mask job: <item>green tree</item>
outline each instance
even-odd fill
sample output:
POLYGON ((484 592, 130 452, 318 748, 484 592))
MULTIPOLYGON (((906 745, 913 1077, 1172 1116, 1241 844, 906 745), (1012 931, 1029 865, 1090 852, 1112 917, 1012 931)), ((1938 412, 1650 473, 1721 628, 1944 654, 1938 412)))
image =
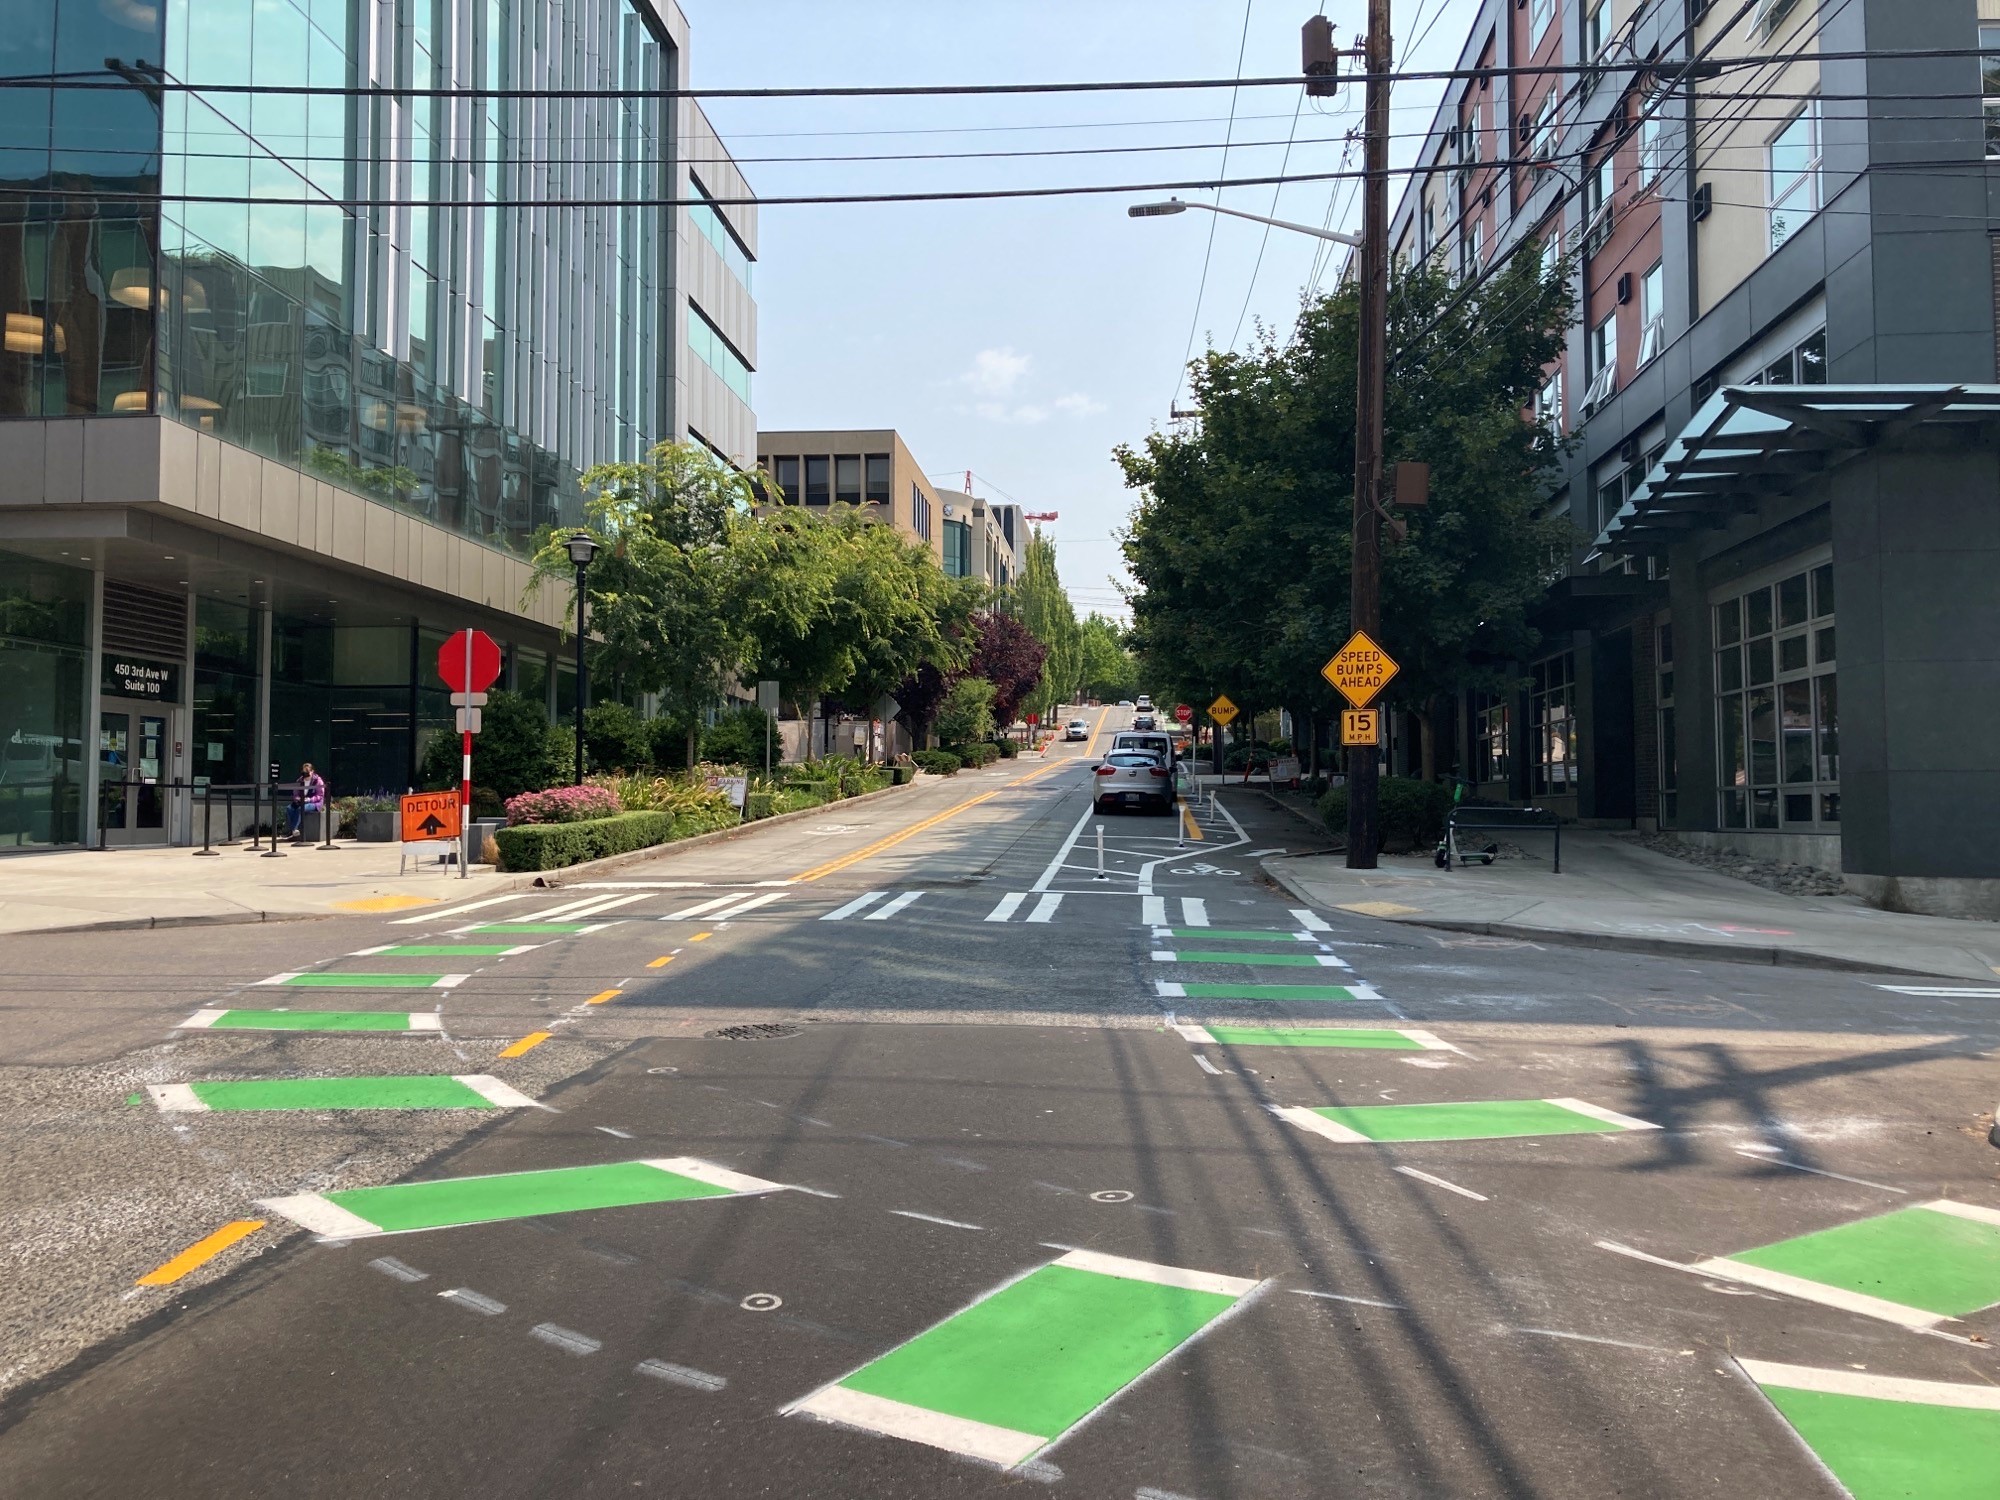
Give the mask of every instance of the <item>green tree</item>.
MULTIPOLYGON (((473 777, 476 797, 485 790, 502 800, 528 790, 541 790, 568 779, 568 763, 558 763, 551 751, 549 722, 541 702, 510 691, 493 690, 482 710, 482 730, 474 739, 473 777)), ((421 784, 428 790, 444 790, 460 785, 463 743, 455 732, 434 732, 426 746, 420 773, 421 784)))
MULTIPOLYGON (((1139 584, 1132 639, 1152 689, 1201 702, 1224 690, 1246 711, 1282 706, 1310 722, 1335 706, 1318 668, 1348 634, 1357 304, 1353 287, 1309 301, 1284 347, 1268 336, 1247 354, 1210 352, 1192 371, 1203 422, 1117 451, 1128 484, 1142 494, 1123 541, 1128 566, 1139 584)), ((1556 435, 1526 414, 1575 312, 1564 265, 1545 275, 1531 245, 1484 282, 1457 286, 1434 264, 1401 269, 1391 297, 1391 368, 1386 403, 1386 456, 1428 462, 1433 473, 1429 508, 1405 513, 1407 539, 1384 538, 1382 643, 1403 665, 1385 700, 1418 713, 1424 725, 1425 775, 1433 774, 1433 721, 1449 696, 1462 689, 1503 690, 1511 668, 1537 644, 1527 613, 1540 598, 1568 539, 1567 522, 1545 517, 1541 489, 1558 450, 1556 435)))
POLYGON ((1116 700, 1135 695, 1137 681, 1137 665, 1125 644, 1125 633, 1118 623, 1093 611, 1081 623, 1081 664, 1082 680, 1086 694, 1104 700, 1116 700))
POLYGON ((969 744, 991 738, 995 728, 993 711, 994 685, 982 678, 970 676, 960 678, 947 692, 935 715, 934 726, 941 743, 947 747, 969 744))
POLYGON ((1080 695, 1083 681, 1083 632, 1059 577, 1055 544, 1037 527, 1029 535, 1013 597, 1014 614, 1047 649, 1040 684, 1026 694, 1023 705, 1047 721, 1060 705, 1080 695))
POLYGON ((614 700, 591 704, 585 712, 585 745, 587 768, 592 771, 615 771, 634 772, 648 769, 651 763, 651 739, 647 721, 628 705, 614 700))

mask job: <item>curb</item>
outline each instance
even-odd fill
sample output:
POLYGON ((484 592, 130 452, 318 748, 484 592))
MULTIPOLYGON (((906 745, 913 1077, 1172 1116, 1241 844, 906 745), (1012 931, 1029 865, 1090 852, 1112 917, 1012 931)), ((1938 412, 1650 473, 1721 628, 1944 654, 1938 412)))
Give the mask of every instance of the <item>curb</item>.
POLYGON ((278 912, 247 911, 231 913, 196 914, 180 916, 119 919, 55 926, 29 928, 0 933, 0 939, 30 936, 56 936, 69 934, 173 928, 256 924, 271 922, 312 921, 356 914, 343 912, 278 912))
MULTIPOLYGON (((1390 917, 1376 919, 1393 925, 1498 937, 1556 946, 1642 954, 1651 956, 1906 977, 1961 980, 1963 976, 1937 971, 1871 963, 1826 954, 1764 946, 1741 946, 1610 933, 1597 933, 1542 928, 1521 924, 1436 918, 1390 917)), ((1260 860, 1265 875, 1297 899, 1322 910, 1341 911, 1307 894, 1299 885, 1260 860)), ((1347 915, 1367 917, 1366 912, 1347 915)))

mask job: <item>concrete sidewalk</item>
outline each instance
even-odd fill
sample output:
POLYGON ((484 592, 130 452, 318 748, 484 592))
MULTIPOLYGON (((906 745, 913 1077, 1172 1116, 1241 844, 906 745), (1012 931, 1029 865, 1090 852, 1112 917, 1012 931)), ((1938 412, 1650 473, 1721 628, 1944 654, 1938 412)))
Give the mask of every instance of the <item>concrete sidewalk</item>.
POLYGON ((72 850, 0 857, 0 935, 37 931, 79 931, 303 919, 352 913, 387 912, 513 888, 525 879, 475 864, 461 881, 455 867, 411 858, 408 873, 398 876, 399 845, 337 841, 332 850, 280 843, 281 860, 252 853, 248 843, 220 848, 209 858, 187 848, 72 850))
POLYGON ((1551 874, 1545 837, 1523 837, 1530 856, 1444 872, 1427 855, 1384 856, 1375 871, 1348 871, 1342 855, 1275 857, 1262 862, 1272 878, 1305 902, 1407 924, 1540 942, 1684 957, 1981 981, 2000 987, 2000 924, 1884 912, 1853 896, 1795 897, 1729 878, 1598 831, 1564 829, 1562 875, 1551 874))

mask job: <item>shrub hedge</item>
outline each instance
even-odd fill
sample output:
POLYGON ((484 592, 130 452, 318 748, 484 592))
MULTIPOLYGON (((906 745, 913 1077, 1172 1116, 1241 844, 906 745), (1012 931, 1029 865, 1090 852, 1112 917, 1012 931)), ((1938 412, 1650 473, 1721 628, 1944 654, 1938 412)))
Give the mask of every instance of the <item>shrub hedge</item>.
MULTIPOLYGON (((1445 821, 1452 804, 1450 786, 1412 778, 1385 776, 1378 781, 1379 823, 1382 849, 1405 852, 1433 845, 1442 835, 1445 821)), ((1345 786, 1331 788, 1318 802, 1318 810, 1328 829, 1344 835, 1347 827, 1347 791, 1345 786)))
POLYGON ((957 757, 962 765, 980 768, 992 763, 1000 758, 1001 752, 998 746, 989 741, 976 741, 967 744, 950 746, 948 753, 957 757))
POLYGON ((1020 746, 1010 739, 995 742, 996 748, 1001 759, 1014 759, 1020 754, 1020 746))
POLYGON ((911 759, 921 770, 934 775, 947 776, 955 774, 964 763, 958 755, 942 750, 919 750, 912 753, 911 759))
POLYGON ((524 825, 502 829, 493 835, 502 869, 512 872, 554 869, 662 844, 734 824, 734 810, 725 815, 709 812, 674 814, 657 811, 629 812, 610 817, 567 823, 524 825))

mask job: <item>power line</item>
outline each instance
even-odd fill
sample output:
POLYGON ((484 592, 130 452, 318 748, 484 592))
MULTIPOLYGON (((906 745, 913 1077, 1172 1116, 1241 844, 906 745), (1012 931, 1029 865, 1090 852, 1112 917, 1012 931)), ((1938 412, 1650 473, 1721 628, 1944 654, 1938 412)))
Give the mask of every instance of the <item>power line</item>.
MULTIPOLYGON (((1220 215, 1211 215, 1206 238, 1203 261, 1188 339, 1169 406, 1170 414, 1187 379, 1187 370, 1199 330, 1202 305, 1220 215)), ((1236 72, 1240 78, 1247 49, 1247 40, 1254 0, 1245 0, 1236 72)), ((1230 138, 1232 138, 1237 95, 1232 91, 1230 124, 1226 130, 1219 172, 1226 172, 1230 138)), ((1221 187, 1218 183, 1214 190, 1216 204, 1220 203, 1221 187)))
MULTIPOLYGON (((1273 226, 1267 223, 1263 229, 1256 258, 1230 344, 1232 352, 1241 334, 1243 323, 1247 317, 1273 226)), ((1282 181, 1274 187, 1266 217, 1275 217, 1283 189, 1282 181)), ((1288 167, 1293 141, 1288 137, 1279 168, 1281 177, 1288 167)), ((1293 136, 1306 96, 1302 87, 1293 119, 1293 136)))

